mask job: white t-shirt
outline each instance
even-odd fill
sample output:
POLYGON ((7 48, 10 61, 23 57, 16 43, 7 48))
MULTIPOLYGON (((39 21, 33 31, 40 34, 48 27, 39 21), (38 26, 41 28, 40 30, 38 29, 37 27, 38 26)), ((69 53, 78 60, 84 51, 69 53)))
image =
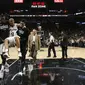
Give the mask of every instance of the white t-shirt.
POLYGON ((33 36, 33 42, 35 42, 35 36, 33 36))
POLYGON ((17 24, 13 25, 15 26, 9 28, 10 30, 9 38, 10 37, 12 37, 17 35, 17 33, 16 33, 18 29, 17 26, 17 24))
POLYGON ((54 42, 54 38, 51 34, 50 38, 50 42, 54 42))

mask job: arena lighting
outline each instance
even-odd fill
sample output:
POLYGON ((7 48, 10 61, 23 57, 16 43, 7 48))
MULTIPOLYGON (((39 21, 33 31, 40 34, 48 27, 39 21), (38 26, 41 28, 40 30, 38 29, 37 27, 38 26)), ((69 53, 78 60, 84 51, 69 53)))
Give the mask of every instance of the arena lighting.
POLYGON ((82 22, 83 26, 85 23, 85 22, 82 22))
POLYGON ((23 10, 14 10, 14 12, 21 13, 19 12, 23 12, 23 10))
POLYGON ((59 25, 59 23, 54 23, 57 25, 59 25))
POLYGON ((64 9, 64 13, 67 13, 69 11, 65 10, 64 9))
POLYGON ((28 12, 28 10, 24 10, 27 12, 28 12))
POLYGON ((37 23, 37 25, 40 25, 40 23, 37 23))
POLYGON ((23 12, 25 10, 20 10, 20 12, 23 12))
POLYGON ((58 10, 49 10, 49 12, 58 12, 58 10))
POLYGON ((85 13, 83 12, 78 12, 80 13, 76 13, 73 15, 80 15, 85 13))
POLYGON ((10 15, 10 17, 68 17, 68 15, 10 15))
POLYGON ((76 22, 76 24, 80 24, 80 22, 76 22))
POLYGON ((11 14, 15 12, 14 10, 10 10, 10 12, 11 14))

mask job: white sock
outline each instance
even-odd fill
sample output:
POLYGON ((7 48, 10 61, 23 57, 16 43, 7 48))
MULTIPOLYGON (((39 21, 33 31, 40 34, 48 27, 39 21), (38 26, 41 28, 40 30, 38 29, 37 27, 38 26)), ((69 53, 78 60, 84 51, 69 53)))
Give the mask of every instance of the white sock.
POLYGON ((8 66, 9 68, 9 65, 6 61, 5 66, 8 66))
POLYGON ((20 48, 18 48, 18 52, 20 52, 20 48))
POLYGON ((9 63, 5 62, 5 66, 6 65, 9 63))
POLYGON ((8 49, 6 49, 5 52, 8 52, 8 49))
POLYGON ((1 70, 3 70, 5 66, 3 64, 1 67, 1 70))

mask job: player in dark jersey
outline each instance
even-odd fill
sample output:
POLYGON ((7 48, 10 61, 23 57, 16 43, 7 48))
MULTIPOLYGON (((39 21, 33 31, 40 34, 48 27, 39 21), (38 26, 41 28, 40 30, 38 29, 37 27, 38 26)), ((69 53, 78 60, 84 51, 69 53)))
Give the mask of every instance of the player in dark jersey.
MULTIPOLYGON (((8 21, 7 21, 5 16, 3 16, 2 18, 1 16, 0 29, 0 53, 2 61, 1 71, 0 72, 4 73, 3 72, 3 71, 5 67, 6 63, 7 65, 6 58, 8 57, 3 56, 3 55, 5 51, 4 45, 4 41, 8 36, 9 32, 9 28, 8 21)), ((1 78, 1 73, 0 76, 1 78)), ((4 75, 2 75, 2 76, 3 76, 4 75)))
POLYGON ((4 19, 6 18, 4 17, 1 18, 0 29, 0 36, 4 41, 9 35, 9 27, 8 20, 4 19))
POLYGON ((28 38, 29 32, 27 28, 26 27, 24 22, 20 22, 21 27, 19 28, 18 29, 17 33, 20 37, 20 49, 22 54, 21 61, 22 65, 21 69, 22 71, 25 63, 25 59, 27 51, 28 45, 28 38))

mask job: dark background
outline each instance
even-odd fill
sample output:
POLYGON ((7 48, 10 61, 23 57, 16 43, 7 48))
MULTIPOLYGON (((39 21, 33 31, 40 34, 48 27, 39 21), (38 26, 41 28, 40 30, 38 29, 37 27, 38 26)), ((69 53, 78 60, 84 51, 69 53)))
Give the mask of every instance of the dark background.
POLYGON ((85 10, 85 0, 64 0, 64 3, 54 3, 54 0, 24 0, 24 3, 22 4, 14 4, 14 0, 0 0, 0 10, 4 9, 3 10, 15 9, 19 8, 17 9, 28 9, 29 11, 30 7, 30 6, 32 2, 33 1, 45 1, 46 5, 47 5, 47 9, 65 9, 69 11, 70 12, 75 12, 79 9, 80 10, 85 10))

